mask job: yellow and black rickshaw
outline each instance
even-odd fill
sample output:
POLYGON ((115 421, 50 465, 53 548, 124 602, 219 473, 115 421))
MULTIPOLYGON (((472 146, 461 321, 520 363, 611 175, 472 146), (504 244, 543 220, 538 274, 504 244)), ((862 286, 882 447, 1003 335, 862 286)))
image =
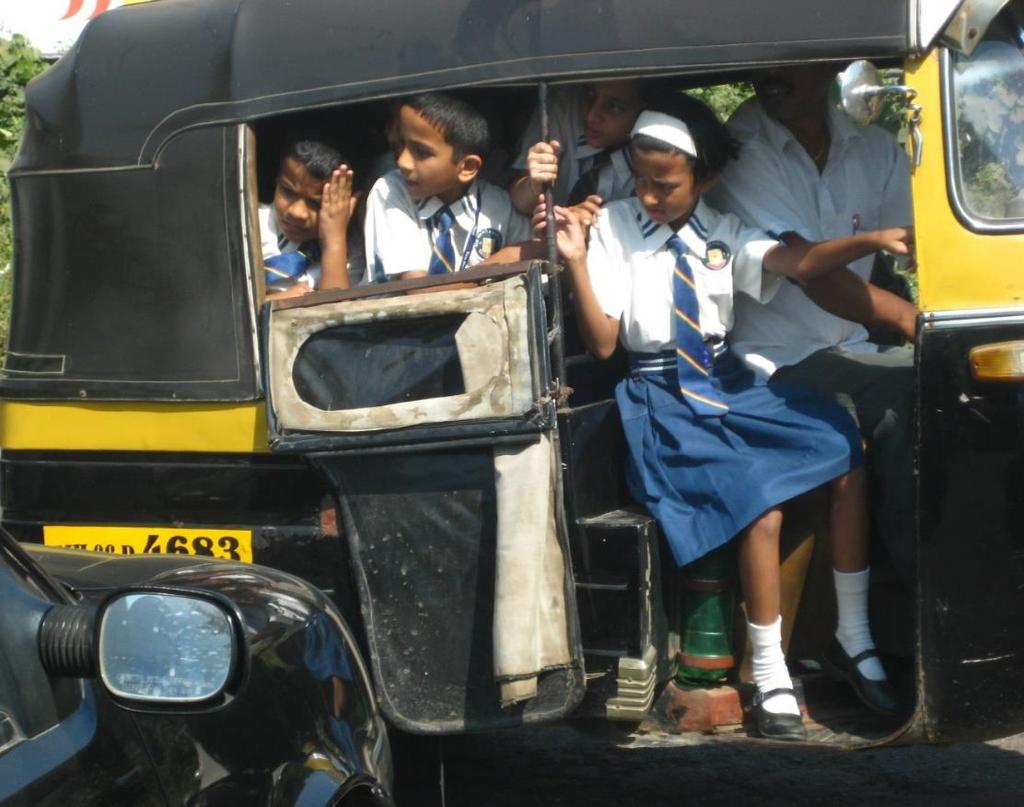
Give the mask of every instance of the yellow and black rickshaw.
MULTIPOLYGON (((266 303, 256 213, 275 142, 304 122, 317 121, 349 134, 356 154, 384 151, 381 124, 390 99, 413 92, 455 88, 499 115, 508 145, 542 85, 631 76, 673 77, 688 88, 736 80, 761 66, 865 60, 902 72, 896 88, 911 165, 921 314, 916 339, 917 588, 904 611, 914 618, 890 644, 906 657, 902 682, 917 706, 895 729, 850 712, 815 669, 830 606, 821 583, 821 499, 794 502, 784 562, 790 662, 806 661, 801 677, 816 740, 842 746, 991 738, 1024 730, 1024 520, 1024 278, 1016 265, 1024 249, 1024 1, 863 0, 859 3, 617 0, 581 5, 567 0, 442 0, 425 13, 417 3, 252 0, 162 0, 110 12, 93 21, 73 49, 28 88, 25 138, 10 174, 15 230, 13 311, 0 392, 2 524, 22 541, 118 553, 192 553, 262 563, 299 574, 333 595, 361 637, 382 709, 397 728, 439 735, 589 715, 702 731, 740 730, 739 700, 675 684, 687 599, 650 516, 631 505, 621 477, 623 441, 612 395, 616 366, 593 362, 561 326, 561 303, 548 261, 471 269, 457 277, 480 288, 407 296, 407 290, 449 280, 398 281, 266 303), (515 655, 539 633, 554 634, 553 663, 522 664, 515 655), (504 686, 524 679, 533 696, 503 707, 504 686)), ((862 106, 881 93, 869 69, 855 89, 862 106)), ((735 642, 735 683, 744 681, 742 641, 735 642)))

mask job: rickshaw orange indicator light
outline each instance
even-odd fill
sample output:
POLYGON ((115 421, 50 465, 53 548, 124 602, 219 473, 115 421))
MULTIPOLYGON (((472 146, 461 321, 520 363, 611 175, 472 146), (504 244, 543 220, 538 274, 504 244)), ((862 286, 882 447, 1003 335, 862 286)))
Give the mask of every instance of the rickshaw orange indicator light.
POLYGON ((974 347, 969 354, 969 361, 972 378, 981 381, 1024 381, 1024 339, 974 347))

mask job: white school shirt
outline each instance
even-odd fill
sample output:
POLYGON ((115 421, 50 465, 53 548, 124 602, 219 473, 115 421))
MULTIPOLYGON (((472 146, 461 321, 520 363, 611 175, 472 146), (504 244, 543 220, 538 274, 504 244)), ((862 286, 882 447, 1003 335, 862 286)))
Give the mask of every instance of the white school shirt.
MULTIPOLYGON (((588 145, 584 134, 583 113, 585 86, 553 88, 549 96, 549 139, 557 140, 561 146, 557 178, 553 186, 553 199, 558 204, 565 204, 578 179, 591 168, 595 156, 604 150, 588 145)), ((611 162, 598 173, 597 193, 606 202, 630 197, 634 192, 634 180, 627 148, 623 147, 611 152, 611 162)), ((527 170, 527 153, 540 139, 540 117, 538 108, 533 114, 520 140, 519 154, 512 168, 523 171, 527 170)))
MULTIPOLYGON (((415 201, 410 197, 399 170, 387 173, 375 183, 368 197, 364 244, 367 264, 367 281, 380 280, 409 271, 428 271, 435 235, 431 220, 444 204, 436 197, 415 201)), ((530 239, 533 234, 529 220, 513 209, 507 191, 478 178, 467 189, 463 196, 449 205, 454 217, 452 236, 456 268, 467 268, 481 262, 502 247, 530 239)))
MULTIPOLYGON (((674 232, 669 226, 651 221, 637 198, 613 202, 601 210, 591 231, 586 265, 596 297, 606 315, 621 320, 620 340, 628 351, 659 352, 676 348, 673 279, 676 257, 665 245, 674 232)), ((678 234, 685 245, 697 292, 702 335, 707 339, 722 340, 732 327, 735 293, 768 301, 780 285, 780 277, 762 270, 764 254, 779 243, 760 230, 746 226, 735 216, 719 213, 701 200, 678 234)))
MULTIPOLYGON (((279 232, 275 211, 272 204, 261 204, 258 208, 258 220, 260 228, 262 257, 264 261, 273 256, 297 250, 301 245, 288 240, 279 232)), ((354 287, 363 281, 366 261, 360 235, 357 230, 350 228, 347 240, 347 267, 350 285, 354 287)), ((316 289, 320 287, 322 270, 320 261, 311 264, 310 268, 296 280, 316 289)))
MULTIPOLYGON (((791 230, 809 241, 821 241, 857 232, 912 224, 909 184, 909 164, 905 153, 890 134, 876 126, 860 127, 836 109, 829 110, 831 143, 825 168, 820 174, 810 157, 788 129, 766 115, 756 99, 748 100, 734 113, 727 126, 741 144, 739 158, 728 165, 706 196, 716 208, 739 215, 744 221, 777 235, 791 230)), ((819 308, 796 284, 786 283, 766 305, 745 297, 738 300, 732 347, 748 366, 768 377, 781 367, 795 364, 820 349, 837 346, 855 352, 876 352, 877 346, 867 341, 867 333, 861 325, 846 321, 819 308)), ((849 267, 866 280, 871 274, 873 255, 851 263, 849 267)))
MULTIPOLYGON (((260 204, 258 208, 258 219, 260 231, 262 257, 264 261, 271 257, 298 250, 302 244, 289 241, 279 230, 275 211, 272 204, 260 204)), ((295 279, 297 283, 304 283, 314 289, 320 285, 321 267, 319 260, 311 264, 307 271, 295 279)))

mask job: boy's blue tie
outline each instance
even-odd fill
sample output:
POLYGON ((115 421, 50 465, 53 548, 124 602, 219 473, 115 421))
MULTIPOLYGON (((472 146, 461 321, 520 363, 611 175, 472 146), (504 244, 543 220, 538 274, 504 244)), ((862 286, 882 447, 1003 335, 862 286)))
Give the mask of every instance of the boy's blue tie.
POLYGON ((568 205, 573 206, 579 204, 589 196, 597 193, 601 170, 611 162, 611 152, 606 149, 594 155, 590 166, 587 171, 583 172, 571 190, 568 199, 568 205))
POLYGON ((308 241, 300 245, 299 249, 266 258, 264 262, 265 270, 265 284, 286 280, 295 280, 307 271, 311 265, 320 260, 321 249, 317 241, 308 241))
POLYGON ((450 208, 444 206, 433 216, 433 227, 435 234, 431 259, 428 268, 428 274, 443 274, 456 271, 455 264, 455 256, 451 231, 454 220, 454 216, 450 208))
POLYGON ((677 374, 680 389, 698 415, 720 417, 728 411, 728 406, 723 402, 710 377, 712 363, 710 354, 704 342, 699 319, 699 306, 692 272, 687 259, 687 248, 677 234, 668 239, 666 246, 674 254, 676 262, 673 278, 674 311, 677 340, 677 374))

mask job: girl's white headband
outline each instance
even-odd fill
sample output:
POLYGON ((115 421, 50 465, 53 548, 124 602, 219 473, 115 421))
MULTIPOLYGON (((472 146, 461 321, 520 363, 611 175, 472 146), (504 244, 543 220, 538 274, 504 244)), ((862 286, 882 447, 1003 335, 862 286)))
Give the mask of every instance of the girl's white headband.
POLYGON ((673 116, 655 111, 645 110, 640 113, 631 131, 631 135, 647 135, 677 148, 694 158, 698 156, 694 140, 686 124, 673 116))

